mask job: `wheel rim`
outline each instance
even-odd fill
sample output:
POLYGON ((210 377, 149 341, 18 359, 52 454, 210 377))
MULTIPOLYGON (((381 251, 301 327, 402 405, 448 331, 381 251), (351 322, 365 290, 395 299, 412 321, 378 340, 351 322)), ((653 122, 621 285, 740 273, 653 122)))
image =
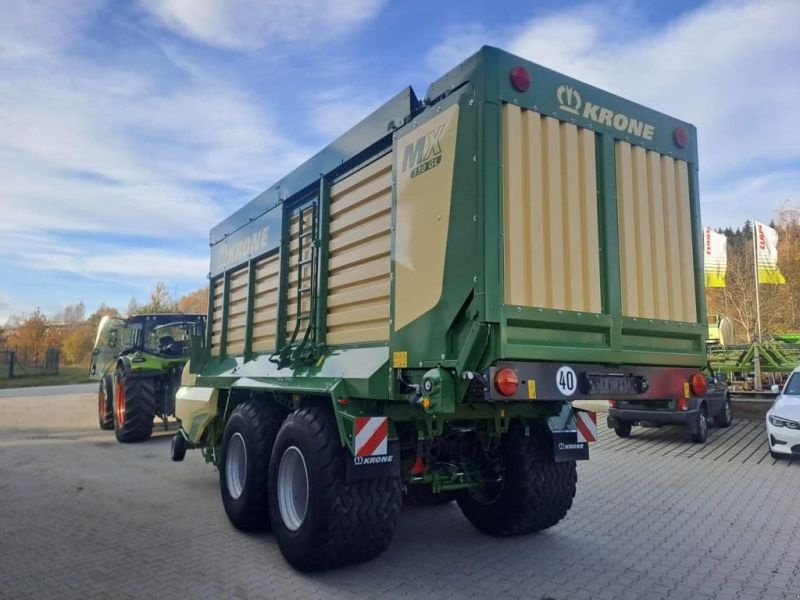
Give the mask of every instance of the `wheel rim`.
POLYGON ((125 387, 124 382, 120 379, 117 386, 117 391, 115 399, 117 424, 121 429, 124 424, 125 418, 125 408, 126 404, 125 399, 125 387))
POLYGON ((277 482, 277 492, 279 511, 284 525, 291 531, 296 531, 302 526, 307 512, 309 495, 309 484, 306 463, 300 450, 295 446, 291 446, 284 451, 279 466, 277 482))
POLYGON ((725 422, 728 423, 732 420, 730 401, 726 401, 725 404, 725 422))
POLYGON ((245 487, 247 464, 247 452, 243 436, 238 432, 233 434, 228 443, 225 462, 227 490, 231 498, 235 500, 241 497, 245 487))
POLYGON ((706 417, 704 412, 700 412, 700 418, 699 427, 701 435, 705 435, 705 434, 707 430, 707 426, 706 417))

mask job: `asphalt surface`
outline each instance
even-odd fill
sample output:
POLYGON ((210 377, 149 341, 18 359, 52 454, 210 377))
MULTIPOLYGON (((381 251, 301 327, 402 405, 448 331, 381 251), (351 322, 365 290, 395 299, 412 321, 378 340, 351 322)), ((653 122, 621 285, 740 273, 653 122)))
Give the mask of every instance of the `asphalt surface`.
POLYGON ((169 434, 160 431, 150 442, 125 446, 117 444, 112 433, 97 429, 94 388, 90 393, 0 398, 0 598, 300 598, 520 598, 541 600, 618 599, 800 599, 800 463, 769 458, 762 446, 763 424, 738 420, 728 429, 714 430, 706 446, 693 445, 679 429, 635 430, 632 438, 622 441, 600 424, 600 441, 592 447, 592 460, 579 464, 578 495, 566 519, 544 533, 509 539, 492 539, 471 528, 454 503, 434 508, 404 508, 392 547, 371 563, 313 575, 298 574, 285 564, 271 534, 244 535, 230 527, 220 503, 217 472, 192 451, 183 464, 169 461, 169 434))
POLYGON ((36 396, 40 397, 45 396, 62 396, 94 392, 98 389, 98 382, 63 385, 51 386, 45 386, 33 388, 29 387, 17 388, 0 389, 0 398, 12 398, 36 396))

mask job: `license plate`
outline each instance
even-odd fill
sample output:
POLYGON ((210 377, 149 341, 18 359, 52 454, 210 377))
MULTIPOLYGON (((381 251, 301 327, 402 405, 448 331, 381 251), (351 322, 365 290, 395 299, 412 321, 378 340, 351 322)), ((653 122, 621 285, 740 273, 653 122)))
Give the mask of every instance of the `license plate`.
POLYGON ((588 394, 592 395, 635 395, 639 393, 638 377, 634 376, 620 375, 609 375, 587 374, 586 378, 589 384, 588 394))

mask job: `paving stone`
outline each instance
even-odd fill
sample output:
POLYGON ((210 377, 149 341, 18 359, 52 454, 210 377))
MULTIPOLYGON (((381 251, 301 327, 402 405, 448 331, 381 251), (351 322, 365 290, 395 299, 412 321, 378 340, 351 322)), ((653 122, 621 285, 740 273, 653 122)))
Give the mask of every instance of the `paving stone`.
POLYGON ((299 574, 285 564, 270 533, 244 535, 229 525, 220 502, 217 472, 192 451, 183 464, 169 461, 169 433, 162 432, 149 442, 124 446, 116 443, 112 433, 97 430, 93 394, 0 399, 0 599, 139 598, 273 598, 306 600, 340 598, 503 598, 571 600, 591 599, 798 599, 800 592, 800 512, 796 508, 800 477, 799 461, 774 461, 759 441, 764 424, 737 420, 729 430, 711 429, 707 445, 691 444, 679 428, 635 429, 632 437, 623 441, 600 425, 600 440, 592 449, 592 459, 579 465, 578 495, 567 518, 549 531, 519 538, 497 539, 481 535, 465 521, 454 503, 429 509, 404 508, 393 544, 383 556, 366 564, 314 575, 299 574))

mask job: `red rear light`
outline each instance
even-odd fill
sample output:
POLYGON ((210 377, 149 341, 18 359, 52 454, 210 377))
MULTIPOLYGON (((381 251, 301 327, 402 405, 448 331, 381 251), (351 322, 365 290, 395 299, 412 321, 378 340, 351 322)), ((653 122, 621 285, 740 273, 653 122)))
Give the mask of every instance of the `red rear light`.
POLYGON ((677 127, 673 132, 673 140, 676 146, 680 148, 686 148, 689 144, 690 140, 688 131, 682 127, 677 127))
POLYGON ((707 382, 705 377, 700 373, 695 373, 690 380, 690 385, 692 393, 696 396, 702 397, 706 394, 707 390, 707 382))
POLYGON ((519 379, 515 371, 509 368, 504 368, 497 371, 494 378, 495 387, 500 394, 504 396, 512 396, 517 392, 519 385, 519 379))
POLYGON ((519 92, 524 92, 529 89, 531 82, 531 77, 527 70, 521 66, 517 66, 512 69, 509 75, 512 86, 519 92))
POLYGON ((689 409, 688 408, 689 400, 685 398, 678 398, 676 401, 676 406, 677 410, 681 411, 685 411, 689 409))
POLYGON ((616 408, 617 406, 617 401, 615 400, 609 400, 608 403, 609 403, 609 407, 616 408))

